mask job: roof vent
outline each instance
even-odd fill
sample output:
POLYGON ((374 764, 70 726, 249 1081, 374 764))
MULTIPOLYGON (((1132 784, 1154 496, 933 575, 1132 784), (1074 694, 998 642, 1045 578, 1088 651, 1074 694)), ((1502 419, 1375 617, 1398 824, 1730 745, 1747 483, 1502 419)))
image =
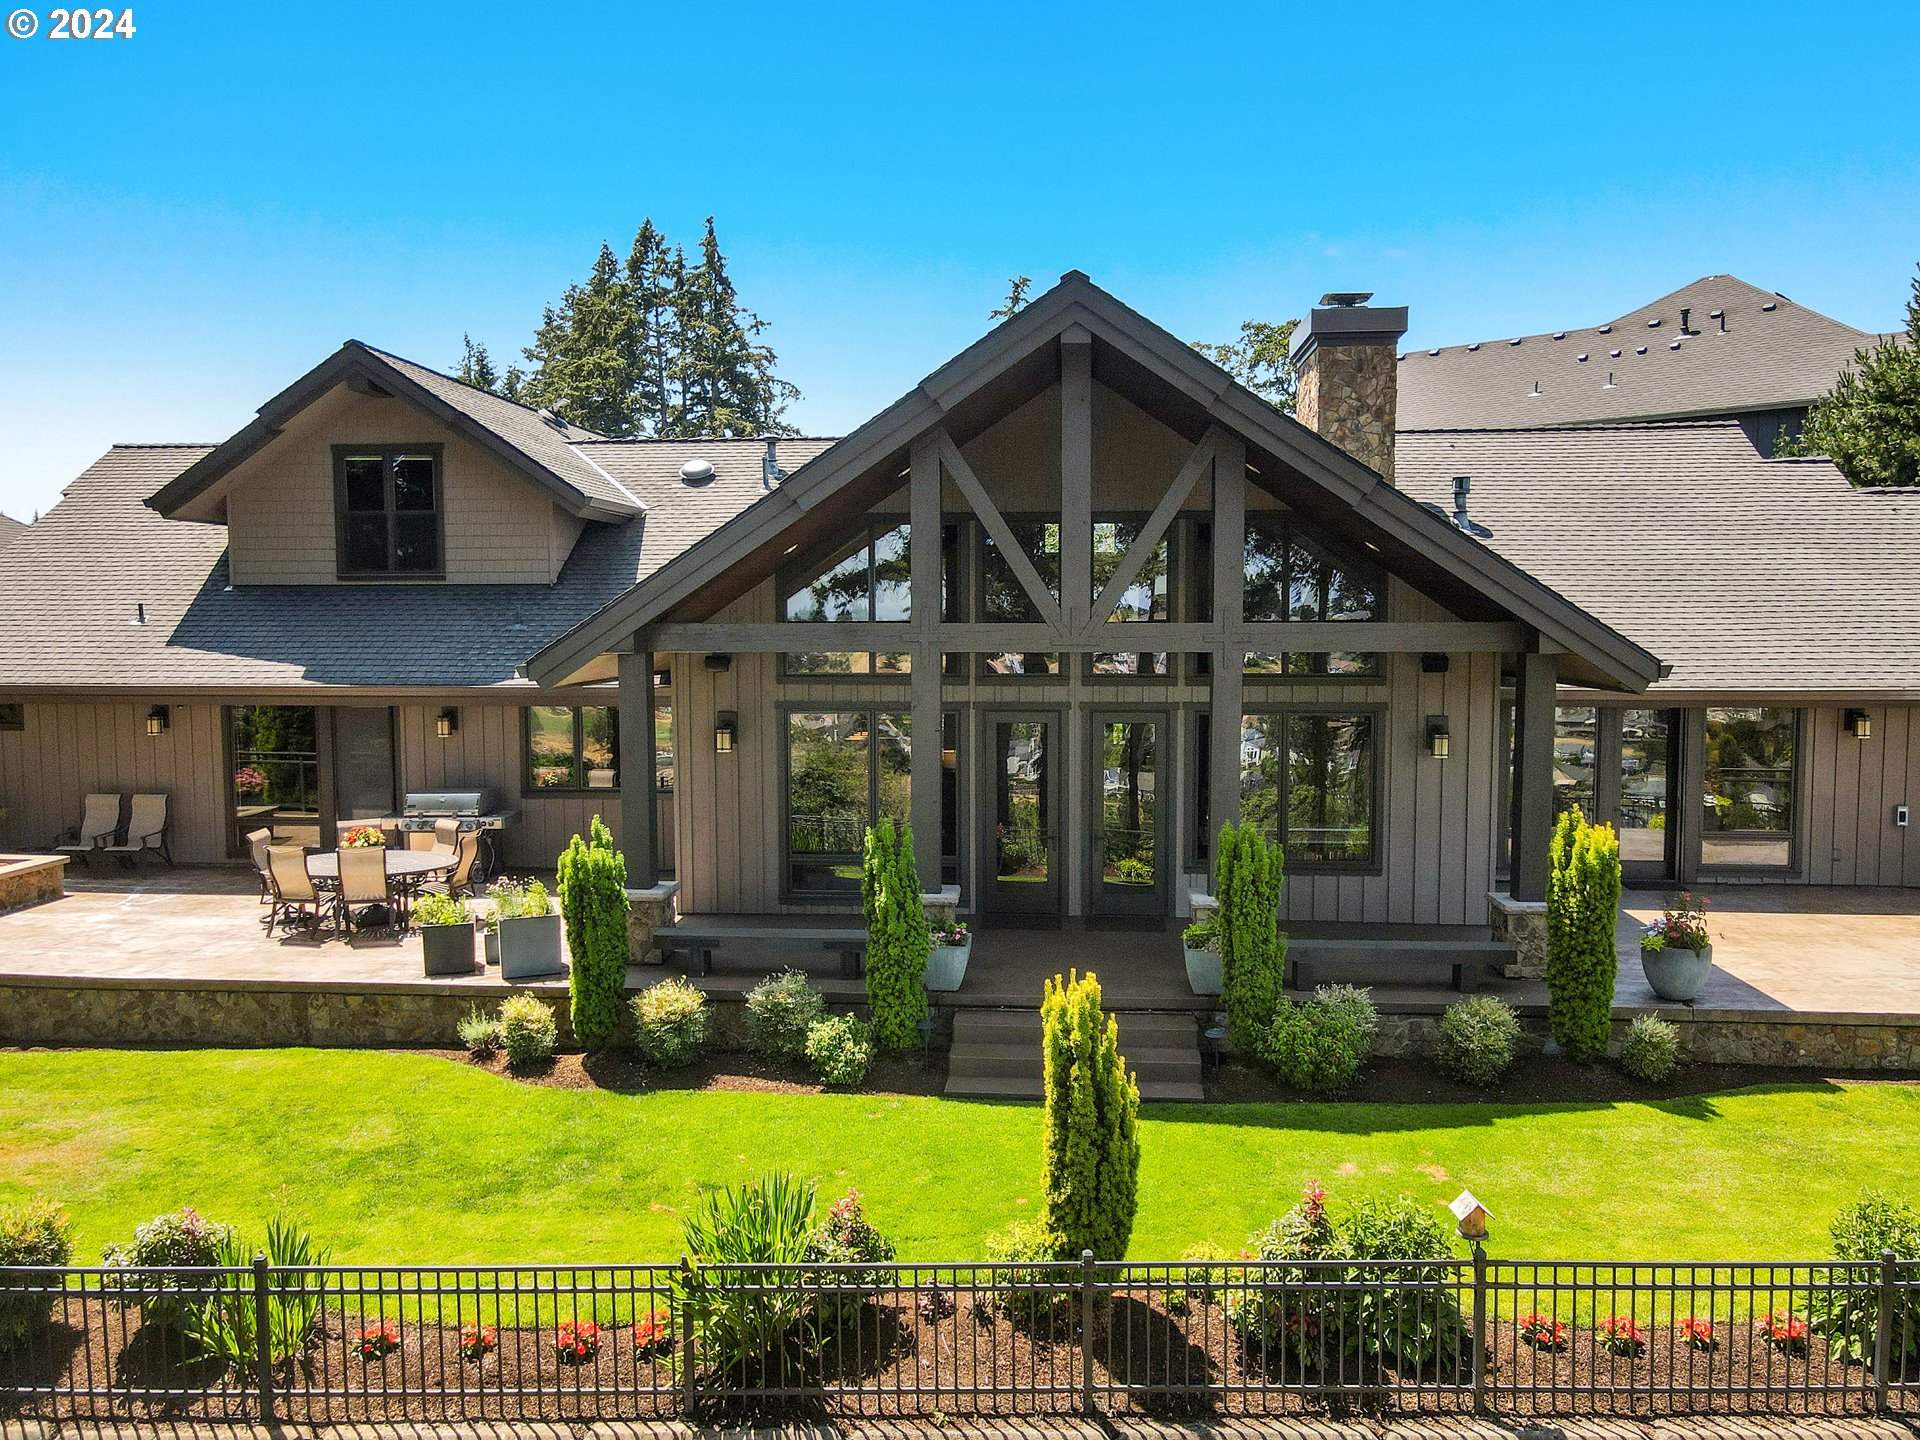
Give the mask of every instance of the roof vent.
POLYGON ((1635 353, 1639 355, 1644 355, 1648 353, 1648 347, 1644 345, 1635 347, 1635 353))
POLYGON ((1670 343, 1669 348, 1671 350, 1676 351, 1681 348, 1681 342, 1677 340, 1670 343))
POLYGON ((1577 361, 1583 363, 1589 359, 1589 354, 1586 352, 1582 352, 1577 355, 1577 361))
POLYGON ((1710 317, 1718 322, 1718 328, 1721 333, 1725 333, 1727 329, 1725 313, 1723 309, 1716 309, 1710 312, 1710 317))
POLYGON ((1476 352, 1480 347, 1480 342, 1475 342, 1466 346, 1466 349, 1471 352, 1476 352))
POLYGON ((1440 348, 1436 347, 1428 351, 1429 356, 1437 356, 1440 352, 1440 348))
POLYGON ((1522 342, 1520 338, 1513 338, 1508 341, 1510 346, 1519 346, 1522 342))
POLYGON ((770 491, 786 479, 789 473, 779 465, 777 457, 778 437, 768 435, 765 439, 766 450, 763 459, 763 488, 770 491))
POLYGON ((1612 389, 1617 387, 1614 377, 1614 372, 1609 371, 1606 383, 1603 388, 1612 389))
POLYGON ((1769 301, 1764 303, 1760 308, 1765 312, 1773 312, 1777 307, 1776 302, 1769 301))
POLYGON ((1537 397, 1543 394, 1541 389, 1540 382, 1536 379, 1533 384, 1531 395, 1537 397))
POLYGON ((1599 327, 1597 333, 1604 334, 1610 334, 1613 327, 1610 323, 1599 327))
POLYGON ((1362 306, 1373 297, 1374 292, 1327 292, 1321 297, 1320 304, 1324 306, 1343 308, 1362 306))
POLYGON ((1611 358, 1620 358, 1622 351, 1618 348, 1612 348, 1609 353, 1611 358))
POLYGON ((1646 322, 1648 328, 1659 328, 1662 323, 1662 319, 1658 316, 1646 322))
POLYGON ((538 418, 551 428, 565 434, 569 428, 566 421, 550 408, 542 407, 536 413, 538 418))
POLYGON ((1691 327, 1690 321, 1691 307, 1682 307, 1680 314, 1680 323, 1682 336, 1695 334, 1691 327))
POLYGON ((1554 332, 1552 338, 1556 340, 1561 340, 1565 338, 1567 332, 1554 332))
POLYGON ((137 626, 143 626, 146 622, 146 614, 144 602, 136 602, 135 615, 131 623, 137 626))
POLYGON ((715 469, 711 462, 699 459, 687 461, 681 468, 680 477, 686 485, 697 488, 704 487, 712 483, 716 475, 715 469))

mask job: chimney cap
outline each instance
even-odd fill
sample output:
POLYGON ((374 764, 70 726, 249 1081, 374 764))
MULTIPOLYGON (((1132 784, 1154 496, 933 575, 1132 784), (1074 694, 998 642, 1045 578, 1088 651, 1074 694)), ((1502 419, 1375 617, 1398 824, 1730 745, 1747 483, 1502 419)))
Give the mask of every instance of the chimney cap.
POLYGON ((1357 302, 1371 298, 1371 292, 1331 292, 1324 298, 1335 303, 1313 308, 1295 336, 1291 357, 1296 364, 1305 360, 1319 344, 1395 346, 1406 331, 1408 310, 1405 306, 1368 306, 1357 302))
POLYGON ((1327 292, 1321 297, 1320 306, 1347 308, 1362 306, 1373 297, 1374 292, 1327 292))

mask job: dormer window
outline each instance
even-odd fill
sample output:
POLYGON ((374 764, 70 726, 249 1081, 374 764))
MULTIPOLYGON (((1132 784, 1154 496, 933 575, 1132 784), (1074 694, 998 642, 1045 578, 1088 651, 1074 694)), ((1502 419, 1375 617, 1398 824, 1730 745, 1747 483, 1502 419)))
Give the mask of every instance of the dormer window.
POLYGON ((396 447, 335 446, 337 567, 340 578, 439 578, 443 572, 441 447, 432 444, 396 447))

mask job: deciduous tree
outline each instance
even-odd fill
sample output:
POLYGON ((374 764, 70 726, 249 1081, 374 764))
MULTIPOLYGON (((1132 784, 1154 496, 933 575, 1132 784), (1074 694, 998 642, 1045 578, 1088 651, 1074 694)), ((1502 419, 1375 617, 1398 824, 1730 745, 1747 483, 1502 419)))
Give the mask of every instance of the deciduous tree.
POLYGON ((1871 349, 1857 349, 1852 366, 1839 377, 1831 391, 1814 404, 1799 436, 1782 442, 1776 453, 1787 455, 1823 455, 1830 458, 1854 485, 1868 487, 1920 484, 1920 276, 1915 276, 1907 303, 1904 335, 1885 338, 1871 349))

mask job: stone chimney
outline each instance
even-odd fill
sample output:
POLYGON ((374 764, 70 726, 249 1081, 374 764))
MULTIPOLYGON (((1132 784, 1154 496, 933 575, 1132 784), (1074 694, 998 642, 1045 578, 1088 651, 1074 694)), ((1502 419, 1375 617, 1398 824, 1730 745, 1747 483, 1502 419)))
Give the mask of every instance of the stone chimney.
POLYGON ((1295 339, 1291 355, 1297 374, 1296 419, 1392 482, 1394 478, 1394 437, 1397 400, 1397 343, 1407 327, 1407 307, 1370 307, 1371 292, 1338 292, 1325 295, 1295 339))

